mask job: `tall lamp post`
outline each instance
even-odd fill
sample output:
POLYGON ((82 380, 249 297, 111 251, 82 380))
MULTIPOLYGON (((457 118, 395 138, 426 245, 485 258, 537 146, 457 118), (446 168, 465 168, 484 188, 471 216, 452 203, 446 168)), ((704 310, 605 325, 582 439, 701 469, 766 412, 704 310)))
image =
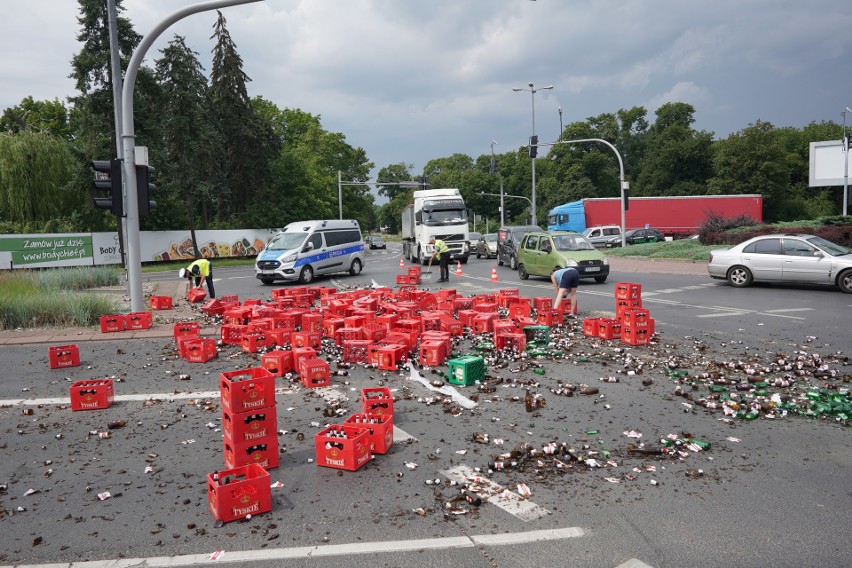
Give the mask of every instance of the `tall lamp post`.
POLYGON ((501 196, 501 200, 504 196, 509 197, 523 199, 530 203, 532 207, 532 201, 528 198, 524 196, 507 194, 498 194, 486 192, 480 192, 480 196, 501 196))
POLYGON ((531 194, 532 198, 531 202, 532 206, 532 224, 537 226, 536 201, 536 166, 537 140, 535 136, 535 93, 541 90, 551 90, 555 87, 551 85, 536 89, 533 82, 528 82, 528 88, 513 88, 514 92, 526 91, 531 93, 532 109, 532 132, 530 140, 530 153, 532 160, 532 189, 531 194))
POLYGON ((843 216, 847 215, 848 209, 848 166, 849 160, 848 155, 849 153, 850 141, 847 137, 846 128, 846 115, 852 111, 849 107, 845 107, 841 113, 843 117, 843 136, 844 168, 843 202, 843 216))
POLYGON ((559 138, 557 139, 561 140, 562 139, 563 131, 563 112, 561 106, 558 109, 558 110, 560 125, 559 138))
POLYGON ((500 226, 501 228, 505 226, 504 208, 504 197, 503 180, 501 172, 497 169, 496 162, 496 157, 494 151, 494 147, 497 143, 496 140, 492 140, 491 145, 491 151, 492 155, 491 168, 491 173, 497 173, 499 177, 500 187, 500 226))

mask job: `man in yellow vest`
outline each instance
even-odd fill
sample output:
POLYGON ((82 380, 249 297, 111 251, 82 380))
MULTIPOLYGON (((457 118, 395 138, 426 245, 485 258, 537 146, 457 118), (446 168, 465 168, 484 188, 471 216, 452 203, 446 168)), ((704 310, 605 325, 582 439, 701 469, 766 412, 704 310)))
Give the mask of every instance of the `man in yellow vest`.
POLYGON ((429 243, 435 246, 435 251, 432 256, 432 259, 436 259, 439 261, 440 275, 438 282, 447 282, 449 279, 449 265, 450 255, 449 248, 442 240, 434 238, 434 236, 430 238, 429 243))
POLYGON ((180 269, 179 274, 180 278, 194 279, 195 287, 200 288, 206 283, 210 299, 215 299, 215 294, 212 271, 212 265, 209 260, 202 258, 196 260, 187 267, 180 269))

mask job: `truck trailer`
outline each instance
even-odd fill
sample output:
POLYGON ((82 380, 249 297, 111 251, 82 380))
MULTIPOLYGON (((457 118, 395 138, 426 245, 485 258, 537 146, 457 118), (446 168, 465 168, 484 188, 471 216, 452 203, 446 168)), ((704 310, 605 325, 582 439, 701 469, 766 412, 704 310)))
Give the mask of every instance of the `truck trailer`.
MULTIPOLYGON (((730 218, 746 215, 762 223, 762 196, 757 194, 738 195, 630 197, 625 215, 625 230, 640 228, 654 228, 671 238, 683 238, 695 233, 711 213, 730 218)), ((558 206, 550 211, 548 217, 548 230, 567 230, 582 232, 587 228, 608 225, 621 225, 621 198, 588 198, 558 206)))
POLYGON ((429 243, 431 236, 444 241, 450 250, 450 258, 466 264, 471 249, 469 240, 467 211, 459 189, 438 189, 418 190, 413 193, 413 203, 408 205, 403 209, 401 222, 402 232, 403 256, 411 261, 426 264, 435 250, 429 243))

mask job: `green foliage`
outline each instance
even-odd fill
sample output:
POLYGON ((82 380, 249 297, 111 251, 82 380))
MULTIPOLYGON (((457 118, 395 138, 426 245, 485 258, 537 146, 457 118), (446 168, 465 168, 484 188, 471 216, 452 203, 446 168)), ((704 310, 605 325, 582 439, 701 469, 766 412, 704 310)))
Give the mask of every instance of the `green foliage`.
POLYGON ((68 117, 68 110, 59 100, 49 101, 36 101, 30 96, 26 96, 18 106, 7 108, 0 117, 0 131, 12 132, 16 133, 28 130, 49 134, 67 140, 71 138, 71 132, 68 117))
POLYGON ((62 290, 82 290, 99 287, 120 285, 122 271, 114 267, 104 266, 92 266, 90 267, 74 267, 53 269, 36 272, 38 284, 43 288, 62 290))
POLYGON ((623 257, 630 256, 638 256, 662 259, 675 259, 699 261, 707 261, 711 250, 720 247, 703 245, 696 239, 682 239, 680 240, 632 245, 605 250, 606 255, 623 257))

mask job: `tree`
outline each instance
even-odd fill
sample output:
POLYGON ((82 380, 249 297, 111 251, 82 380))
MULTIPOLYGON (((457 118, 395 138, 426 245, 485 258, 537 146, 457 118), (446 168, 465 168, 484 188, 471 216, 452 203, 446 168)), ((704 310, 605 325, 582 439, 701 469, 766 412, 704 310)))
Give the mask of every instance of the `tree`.
POLYGON ((28 130, 43 132, 68 140, 72 137, 68 119, 68 110, 59 100, 49 101, 36 101, 30 96, 23 99, 19 105, 5 109, 0 120, 0 131, 17 132, 28 130))
POLYGON ((66 186, 71 177, 72 157, 65 142, 60 138, 44 133, 25 130, 19 133, 0 133, 0 218, 39 230, 43 229, 45 223, 67 215, 82 205, 80 195, 67 191, 66 186))
POLYGON ((201 228, 207 228, 211 213, 208 207, 211 183, 209 166, 215 157, 219 143, 216 130, 209 120, 211 113, 207 81, 196 53, 187 46, 183 37, 177 36, 160 52, 164 55, 156 64, 157 79, 163 84, 164 102, 162 115, 163 125, 163 138, 168 158, 164 165, 161 178, 166 182, 161 184, 163 199, 175 202, 175 206, 166 208, 171 211, 180 211, 177 202, 185 206, 184 213, 172 221, 187 220, 197 256, 199 250, 195 234, 197 219, 201 219, 201 228))
POLYGON ((411 171, 415 165, 402 162, 389 165, 383 168, 378 172, 377 179, 378 194, 385 196, 391 201, 398 195, 406 192, 406 188, 397 184, 404 182, 410 182, 414 181, 411 171), (392 184, 390 185, 380 185, 384 183, 392 184))
POLYGON ((771 123, 759 121, 734 134, 717 144, 714 162, 715 176, 708 181, 708 194, 761 194, 763 198, 763 207, 764 219, 769 222, 773 222, 800 218, 801 212, 800 204, 788 202, 789 192, 789 173, 787 166, 788 155, 779 142, 778 133, 771 123))
POLYGON ((213 50, 210 95, 215 121, 222 143, 218 158, 215 163, 213 196, 218 207, 219 219, 230 223, 239 222, 238 217, 254 201, 263 195, 263 189, 269 187, 271 180, 270 160, 277 154, 280 145, 269 125, 256 114, 248 96, 246 84, 250 79, 242 70, 242 60, 226 27, 226 20, 220 11, 211 37, 217 40, 213 50))
POLYGON ((712 133, 702 131, 697 133, 691 126, 694 122, 694 107, 686 103, 666 103, 656 111, 657 118, 645 138, 645 151, 640 163, 641 170, 636 179, 635 189, 630 193, 649 196, 674 195, 698 195, 704 193, 707 179, 713 174, 712 151, 712 133))

